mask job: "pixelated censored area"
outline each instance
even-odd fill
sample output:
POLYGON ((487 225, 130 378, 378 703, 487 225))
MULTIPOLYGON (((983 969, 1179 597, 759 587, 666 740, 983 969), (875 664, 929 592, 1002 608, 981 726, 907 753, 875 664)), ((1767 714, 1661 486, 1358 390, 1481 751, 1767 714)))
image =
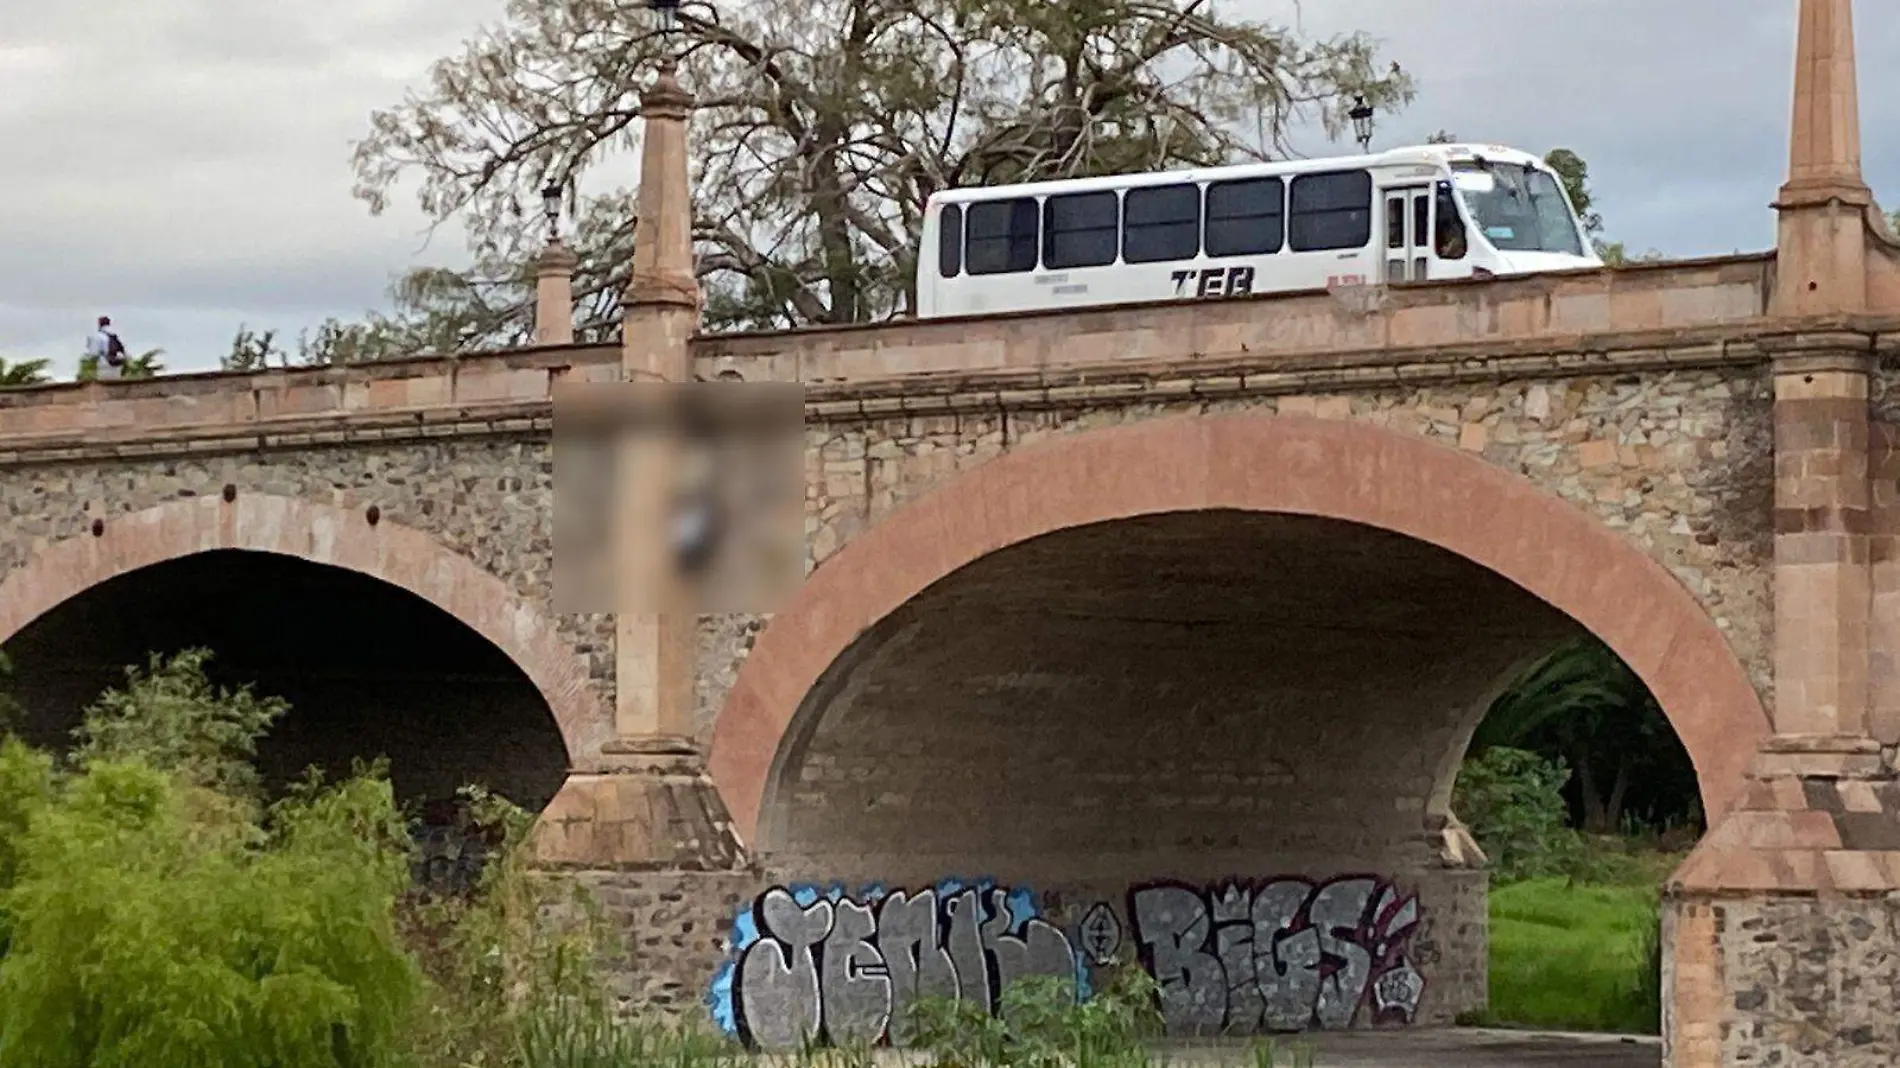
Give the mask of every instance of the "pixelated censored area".
POLYGON ((565 613, 769 613, 803 579, 803 387, 795 383, 693 382, 563 383, 554 394, 553 578, 556 610, 565 613))

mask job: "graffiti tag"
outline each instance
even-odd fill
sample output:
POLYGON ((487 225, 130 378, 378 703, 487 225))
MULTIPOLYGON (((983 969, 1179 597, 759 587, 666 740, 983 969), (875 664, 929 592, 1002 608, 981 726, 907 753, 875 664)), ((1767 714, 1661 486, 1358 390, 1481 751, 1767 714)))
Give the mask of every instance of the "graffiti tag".
POLYGON ((952 881, 919 892, 867 890, 853 896, 836 889, 774 887, 758 897, 735 924, 733 955, 714 983, 710 1005, 720 1026, 756 1048, 788 1048, 812 1039, 837 1043, 901 1041, 906 1008, 919 997, 940 997, 980 1004, 991 1013, 999 1012, 1000 992, 1012 981, 1031 974, 1078 980, 1076 954, 1062 931, 1040 917, 1034 895, 1025 889, 952 881))
POLYGON ((1425 986, 1405 954, 1421 917, 1417 900, 1372 877, 1345 877, 1317 884, 1301 879, 1277 879, 1254 885, 1234 883, 1204 891, 1168 883, 1130 892, 1130 926, 1147 970, 1157 983, 1163 1016, 1170 1034, 1341 1029, 1352 1025, 1362 1006, 1370 1002, 1373 1020, 1413 1020, 1425 986))

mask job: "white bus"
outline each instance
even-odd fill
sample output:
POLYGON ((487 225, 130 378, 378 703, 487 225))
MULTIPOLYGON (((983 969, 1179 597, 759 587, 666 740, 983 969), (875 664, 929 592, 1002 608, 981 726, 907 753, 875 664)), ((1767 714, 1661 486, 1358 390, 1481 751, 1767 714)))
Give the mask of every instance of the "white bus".
POLYGON ((918 265, 917 315, 925 318, 1319 289, 1356 283, 1395 284, 1426 280, 1492 277, 1601 266, 1555 173, 1533 154, 1495 145, 1433 144, 1367 155, 949 190, 929 198, 918 265))

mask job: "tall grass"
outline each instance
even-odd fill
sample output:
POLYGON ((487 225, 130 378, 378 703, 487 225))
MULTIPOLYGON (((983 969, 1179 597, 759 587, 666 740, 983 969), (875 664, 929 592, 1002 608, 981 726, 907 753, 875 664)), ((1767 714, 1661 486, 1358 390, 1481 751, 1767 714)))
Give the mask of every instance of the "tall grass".
POLYGON ((1541 1028, 1657 1035, 1660 1025, 1660 991, 1659 892, 1654 886, 1590 886, 1552 877, 1493 889, 1491 897, 1490 1006, 1484 1022, 1541 1028))

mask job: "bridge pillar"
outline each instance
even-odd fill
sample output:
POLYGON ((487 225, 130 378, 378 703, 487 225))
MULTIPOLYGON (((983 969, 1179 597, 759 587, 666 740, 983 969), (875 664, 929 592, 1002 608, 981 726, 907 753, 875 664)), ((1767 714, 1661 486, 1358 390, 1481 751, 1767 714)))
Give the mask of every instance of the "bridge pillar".
POLYGON ((549 346, 568 345, 574 342, 572 284, 572 276, 578 264, 578 256, 555 236, 535 262, 536 287, 535 344, 549 346))
POLYGON ((1764 344, 1773 354, 1775 455, 1774 650, 1774 734, 1760 746, 1739 796, 1665 887, 1663 1034, 1668 1068, 1705 1068, 1742 1063, 1868 1067, 1900 1063, 1900 786, 1892 750, 1876 735, 1874 714, 1899 682, 1900 647, 1876 617, 1876 570, 1886 571, 1900 541, 1889 493, 1877 492, 1870 402, 1878 363, 1872 337, 1843 328, 1870 303, 1870 249, 1885 241, 1870 192, 1861 178, 1850 0, 1800 0, 1790 175, 1779 196, 1778 276, 1770 312, 1787 322, 1783 335, 1764 344))
MULTIPOLYGON (((541 818, 534 847, 540 864, 590 884, 623 933, 630 953, 619 963, 622 1005, 637 1011, 675 1015, 695 1011, 725 949, 723 936, 731 917, 754 888, 754 876, 692 730, 697 616, 686 612, 654 613, 616 612, 614 733, 598 754, 578 763, 541 818)), ((691 381, 690 339, 697 329, 700 303, 692 250, 686 127, 694 100, 680 85, 669 60, 642 99, 645 132, 632 280, 623 302, 622 379, 673 384, 691 381)), ((619 495, 622 514, 653 516, 667 486, 665 449, 648 440, 625 451, 619 495)), ((652 539, 617 538, 618 569, 625 580, 654 573, 641 555, 652 539)))

